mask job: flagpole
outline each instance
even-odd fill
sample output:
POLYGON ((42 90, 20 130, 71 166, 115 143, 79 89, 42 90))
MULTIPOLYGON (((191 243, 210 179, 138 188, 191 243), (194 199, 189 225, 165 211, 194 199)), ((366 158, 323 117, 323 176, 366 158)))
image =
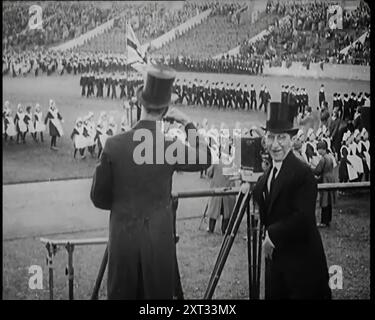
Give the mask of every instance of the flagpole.
MULTIPOLYGON (((129 71, 128 46, 128 15, 126 15, 126 27, 125 25, 126 33, 126 76, 128 82, 129 80, 129 71)), ((129 97, 129 92, 128 95, 128 102, 130 106, 130 114, 128 114, 128 119, 130 126, 131 128, 133 124, 133 107, 130 103, 131 97, 129 97)))

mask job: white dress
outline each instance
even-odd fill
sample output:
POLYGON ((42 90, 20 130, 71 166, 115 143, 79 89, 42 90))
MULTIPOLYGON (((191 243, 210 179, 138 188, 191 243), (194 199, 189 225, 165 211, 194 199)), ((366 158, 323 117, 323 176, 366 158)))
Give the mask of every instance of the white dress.
POLYGON ((349 147, 350 155, 348 155, 348 159, 353 165, 358 174, 362 174, 364 171, 362 159, 356 154, 357 149, 357 145, 354 141, 349 147))
POLYGON ((10 116, 8 116, 5 118, 8 123, 7 124, 6 133, 7 135, 12 137, 16 135, 17 134, 16 129, 16 125, 15 127, 14 119, 10 116))
POLYGON ((46 129, 46 127, 43 121, 43 116, 42 112, 35 112, 34 117, 35 115, 35 131, 38 132, 44 132, 46 129))
POLYGON ((23 113, 21 113, 17 112, 18 120, 18 127, 21 133, 23 133, 27 132, 27 126, 25 122, 24 121, 25 114, 23 113))
POLYGON ((86 140, 87 146, 91 146, 95 145, 95 140, 94 142, 96 132, 95 128, 92 122, 88 122, 86 126, 87 134, 88 132, 88 137, 86 137, 86 140))
POLYGON ((35 133, 36 129, 35 131, 35 127, 33 119, 33 115, 31 114, 27 114, 27 115, 30 119, 27 126, 27 129, 29 133, 35 133))
POLYGON ((76 127, 75 129, 78 133, 78 134, 76 133, 73 138, 74 143, 74 147, 77 149, 85 148, 87 145, 87 139, 84 137, 83 132, 83 128, 82 126, 79 128, 76 127))

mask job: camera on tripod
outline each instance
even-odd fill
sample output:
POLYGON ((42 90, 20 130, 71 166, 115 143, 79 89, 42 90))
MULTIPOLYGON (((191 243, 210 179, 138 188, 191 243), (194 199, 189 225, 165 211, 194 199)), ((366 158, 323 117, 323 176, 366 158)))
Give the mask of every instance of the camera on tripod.
POLYGON ((234 150, 234 159, 231 167, 223 168, 223 175, 233 176, 235 180, 239 179, 243 181, 250 182, 255 182, 262 172, 262 138, 257 136, 238 136, 233 138, 234 150), (235 178, 237 175, 237 179, 235 178))

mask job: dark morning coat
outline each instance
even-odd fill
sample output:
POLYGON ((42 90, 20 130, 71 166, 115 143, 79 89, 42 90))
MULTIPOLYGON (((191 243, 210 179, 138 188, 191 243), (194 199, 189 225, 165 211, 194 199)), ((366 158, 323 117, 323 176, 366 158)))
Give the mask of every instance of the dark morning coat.
MULTIPOLYGON (((200 171, 208 168, 211 162, 211 157, 208 147, 204 148, 208 160, 206 165, 192 164, 148 164, 138 165, 133 159, 133 153, 137 145, 142 142, 132 140, 137 129, 146 129, 153 134, 153 153, 155 159, 155 151, 156 122, 141 120, 129 131, 110 138, 106 142, 102 156, 94 174, 91 192, 91 199, 96 207, 111 211, 109 224, 108 261, 108 299, 172 299, 175 279, 175 259, 176 251, 173 231, 174 229, 171 192, 172 186, 172 176, 175 171, 200 171)), ((188 147, 179 141, 167 140, 165 150, 171 143, 180 143, 185 149, 186 156, 188 147)), ((193 129, 194 125, 188 124, 185 129, 193 129)))
POLYGON ((267 187, 267 179, 271 170, 270 168, 258 181, 254 189, 254 198, 259 206, 261 221, 265 226, 271 240, 275 246, 272 257, 270 276, 270 293, 269 298, 274 299, 317 299, 330 298, 330 290, 328 286, 329 277, 326 258, 320 235, 316 225, 315 211, 317 195, 317 184, 312 170, 295 156, 293 152, 289 152, 283 163, 272 189, 272 193, 265 200, 265 191, 267 187))

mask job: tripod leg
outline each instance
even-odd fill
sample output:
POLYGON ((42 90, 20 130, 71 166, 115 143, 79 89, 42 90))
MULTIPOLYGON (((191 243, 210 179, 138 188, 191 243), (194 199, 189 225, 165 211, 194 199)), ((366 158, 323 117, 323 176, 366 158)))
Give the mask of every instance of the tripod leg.
POLYGON ((66 245, 66 249, 68 253, 68 265, 66 271, 67 276, 68 274, 68 286, 69 300, 74 300, 74 276, 73 257, 74 245, 73 245, 69 243, 66 245))
POLYGON ((202 224, 206 217, 207 209, 208 211, 208 203, 207 203, 203 214, 199 225, 198 230, 202 230, 201 229, 202 224))
POLYGON ((267 258, 265 258, 265 300, 269 300, 270 298, 270 280, 271 270, 270 272, 271 264, 271 260, 267 258))
POLYGON ((227 240, 230 233, 230 231, 233 227, 235 221, 238 214, 239 209, 243 200, 244 196, 241 192, 238 196, 228 224, 223 240, 222 245, 221 245, 217 260, 216 260, 209 282, 208 286, 209 288, 212 284, 214 274, 216 274, 219 261, 220 261, 223 253, 227 244, 227 240))
POLYGON ((91 298, 91 300, 97 300, 100 287, 104 274, 107 265, 108 259, 108 246, 107 246, 104 253, 102 261, 100 267, 99 271, 95 284, 93 292, 91 298))
POLYGON ((174 298, 178 300, 184 300, 183 290, 182 287, 180 275, 178 265, 177 256, 175 256, 175 282, 175 289, 174 298))
POLYGON ((253 288, 252 266, 252 261, 251 242, 251 228, 250 213, 250 209, 248 206, 246 210, 247 216, 247 240, 248 260, 248 272, 249 286, 248 291, 249 289, 249 299, 250 299, 252 294, 253 288))
POLYGON ((254 216, 253 214, 251 217, 252 237, 252 255, 253 253, 252 259, 253 257, 252 274, 253 278, 252 282, 253 286, 252 295, 252 299, 256 299, 256 293, 257 281, 256 277, 257 267, 257 258, 256 254, 257 250, 257 231, 256 227, 257 221, 254 216))
POLYGON ((261 273, 262 255, 262 238, 263 230, 260 222, 259 220, 258 243, 258 251, 257 256, 258 260, 257 271, 257 299, 260 299, 260 277, 261 273))
POLYGON ((223 269, 231 248, 233 244, 235 236, 237 233, 240 225, 247 206, 248 206, 250 195, 248 192, 245 197, 243 195, 239 211, 232 228, 229 229, 229 225, 227 231, 229 235, 225 243, 222 254, 219 256, 215 266, 217 265, 217 267, 214 271, 211 276, 210 282, 204 295, 204 299, 211 299, 213 295, 215 289, 220 278, 221 273, 223 269))

